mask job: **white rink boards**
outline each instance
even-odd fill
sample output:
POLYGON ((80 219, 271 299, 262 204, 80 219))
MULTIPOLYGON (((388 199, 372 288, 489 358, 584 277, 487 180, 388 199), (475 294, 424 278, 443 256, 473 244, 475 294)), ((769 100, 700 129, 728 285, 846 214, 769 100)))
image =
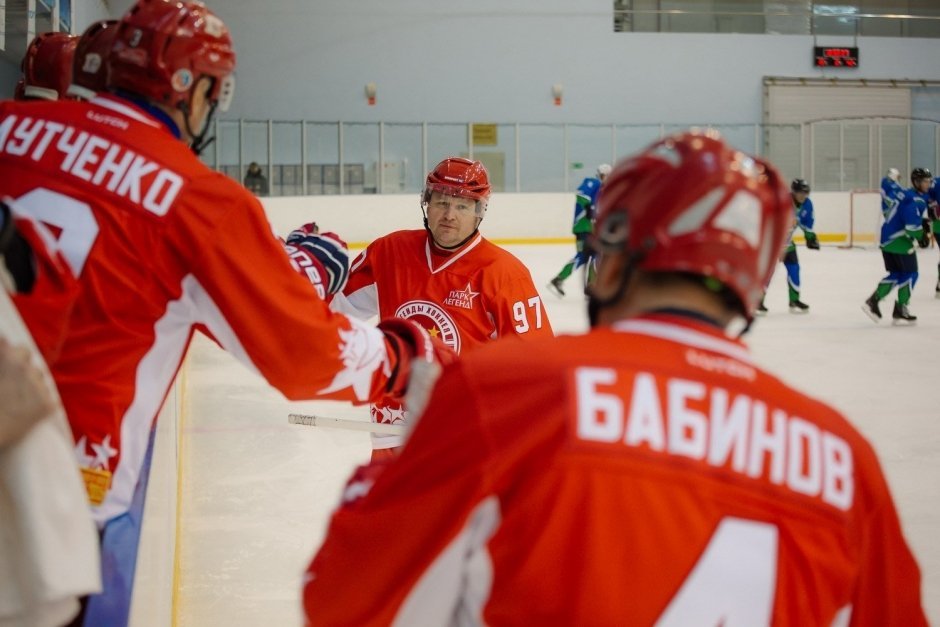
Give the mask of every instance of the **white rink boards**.
MULTIPOLYGON (((349 472, 370 455, 367 433, 288 425, 287 414, 292 411, 365 419, 368 410, 330 402, 290 403, 209 341, 196 340, 189 360, 182 448, 183 488, 176 624, 181 626, 302 625, 299 594, 302 573, 323 535, 331 509, 349 472)), ((878 251, 827 247, 817 252, 799 248, 803 269, 803 300, 812 307, 807 315, 788 314, 784 268, 779 266, 766 298, 769 314, 758 321, 748 338, 757 362, 785 380, 842 410, 873 443, 883 464, 901 514, 903 526, 923 571, 925 602, 930 623, 940 623, 940 548, 935 539, 940 523, 940 397, 936 392, 940 369, 940 301, 933 298, 938 256, 937 248, 919 252, 922 278, 914 292, 910 310, 920 318, 914 328, 892 327, 887 321, 876 326, 859 309, 884 273, 878 251)), ((583 298, 575 294, 576 276, 568 280, 569 297, 556 299, 543 287, 573 252, 573 245, 521 245, 507 247, 528 265, 540 289, 556 332, 577 332, 586 328, 583 298)), ((893 295, 881 306, 890 318, 893 295)))

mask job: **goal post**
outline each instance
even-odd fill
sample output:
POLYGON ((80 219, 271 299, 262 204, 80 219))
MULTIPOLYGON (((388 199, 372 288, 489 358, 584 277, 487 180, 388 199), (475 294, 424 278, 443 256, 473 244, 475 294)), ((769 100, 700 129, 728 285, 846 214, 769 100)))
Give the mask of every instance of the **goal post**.
POLYGON ((881 194, 879 189, 852 189, 849 195, 847 235, 840 248, 874 248, 878 246, 883 218, 881 207, 881 194))

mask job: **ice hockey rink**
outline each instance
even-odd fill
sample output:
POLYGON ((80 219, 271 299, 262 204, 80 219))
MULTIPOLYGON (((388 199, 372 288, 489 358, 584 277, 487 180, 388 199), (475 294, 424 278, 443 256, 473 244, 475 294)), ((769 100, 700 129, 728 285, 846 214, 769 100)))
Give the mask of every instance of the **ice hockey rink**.
MULTIPOLYGON (((173 594, 174 624, 186 626, 301 625, 300 596, 301 575, 322 538, 331 511, 347 474, 370 455, 367 433, 287 424, 288 412, 318 413, 329 416, 367 419, 367 410, 331 402, 291 403, 210 342, 197 338, 186 364, 181 445, 178 556, 173 594)), ((784 267, 776 273, 765 300, 771 312, 759 320, 747 337, 757 362, 790 383, 842 410, 872 442, 881 459, 900 512, 904 530, 923 571, 925 605, 930 622, 940 623, 940 488, 940 394, 940 301, 934 298, 938 256, 937 248, 919 252, 922 277, 914 292, 910 310, 919 317, 915 327, 893 327, 889 321, 894 294, 881 304, 888 320, 874 325, 859 308, 884 273, 878 250, 825 248, 817 252, 800 248, 804 300, 812 307, 807 315, 789 314, 784 267)), ((573 251, 571 245, 519 245, 506 247, 527 264, 537 285, 543 287, 573 251)), ((542 295, 556 333, 577 333, 586 330, 585 303, 572 276, 568 297, 560 300, 544 289, 542 295)), ((376 529, 391 541, 408 529, 376 529)))

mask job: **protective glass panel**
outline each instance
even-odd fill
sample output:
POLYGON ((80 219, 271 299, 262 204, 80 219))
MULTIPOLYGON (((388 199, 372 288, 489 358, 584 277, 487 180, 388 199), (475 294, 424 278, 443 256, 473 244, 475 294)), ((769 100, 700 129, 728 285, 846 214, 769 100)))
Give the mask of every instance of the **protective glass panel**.
POLYGON ((519 125, 520 161, 520 187, 522 192, 557 192, 566 191, 565 174, 564 128, 559 125, 519 125))
POLYGON ((427 167, 429 171, 445 158, 456 156, 468 157, 468 124, 427 124, 427 167))
POLYGON ((422 172, 422 126, 418 124, 384 124, 384 162, 382 166, 381 193, 411 193, 418 194, 422 190, 426 173, 422 172))
POLYGON ((272 126, 273 158, 272 179, 269 194, 277 196, 292 196, 303 195, 302 156, 302 125, 298 122, 274 122, 272 126))
POLYGON ((612 165, 613 137, 613 128, 609 125, 568 125, 568 174, 569 186, 576 186, 586 177, 596 176, 597 167, 602 164, 612 165))
POLYGON ((333 194, 339 194, 339 154, 338 123, 306 123, 306 139, 307 187, 306 194, 310 195, 333 194))
POLYGON ((217 169, 237 181, 242 182, 242 173, 240 172, 241 154, 239 127, 239 121, 223 121, 218 122, 216 141, 213 145, 217 156, 217 169))
POLYGON ((616 161, 639 152, 647 147, 647 146, 661 138, 663 131, 661 125, 620 125, 615 128, 616 161))

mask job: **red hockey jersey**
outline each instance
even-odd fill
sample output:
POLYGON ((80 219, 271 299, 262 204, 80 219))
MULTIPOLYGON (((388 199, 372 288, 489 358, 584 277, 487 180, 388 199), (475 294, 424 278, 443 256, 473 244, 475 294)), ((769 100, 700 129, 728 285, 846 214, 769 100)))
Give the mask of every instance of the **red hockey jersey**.
MULTIPOLYGON (((417 322, 460 354, 487 342, 504 337, 531 339, 553 336, 549 319, 528 270, 516 257, 477 234, 465 245, 453 252, 445 252, 433 246, 425 230, 396 231, 371 243, 352 263, 349 280, 342 295, 333 300, 333 308, 364 319, 374 316, 407 318, 417 322)), ((377 422, 395 423, 406 420, 400 404, 383 403, 373 406, 373 415, 377 422)), ((402 444, 399 436, 373 435, 374 448, 386 448, 402 444)))
POLYGON ((293 271, 287 256, 272 231, 259 202, 240 185, 209 169, 153 115, 123 99, 104 95, 90 102, 0 102, 0 195, 12 197, 20 208, 58 232, 58 246, 79 280, 79 292, 61 354, 52 369, 77 443, 76 451, 99 523, 125 512, 137 481, 152 424, 182 360, 194 327, 204 328, 224 347, 291 399, 325 397, 363 402, 380 398, 393 364, 380 331, 330 311, 308 282, 293 271))
POLYGON ((16 218, 15 223, 20 234, 30 246, 34 260, 35 282, 28 294, 17 293, 12 295, 12 299, 47 364, 51 365, 57 360, 68 330, 70 317, 78 291, 77 281, 63 255, 56 247, 53 235, 43 224, 24 214, 20 214, 14 201, 10 200, 16 218))
POLYGON ((920 573, 902 534, 889 491, 872 448, 838 412, 795 391, 752 364, 745 347, 704 324, 667 316, 644 316, 578 336, 528 344, 524 352, 505 344, 482 348, 445 370, 402 453, 384 468, 366 467, 350 484, 307 577, 303 596, 310 625, 634 625, 925 626, 920 597, 920 573))

